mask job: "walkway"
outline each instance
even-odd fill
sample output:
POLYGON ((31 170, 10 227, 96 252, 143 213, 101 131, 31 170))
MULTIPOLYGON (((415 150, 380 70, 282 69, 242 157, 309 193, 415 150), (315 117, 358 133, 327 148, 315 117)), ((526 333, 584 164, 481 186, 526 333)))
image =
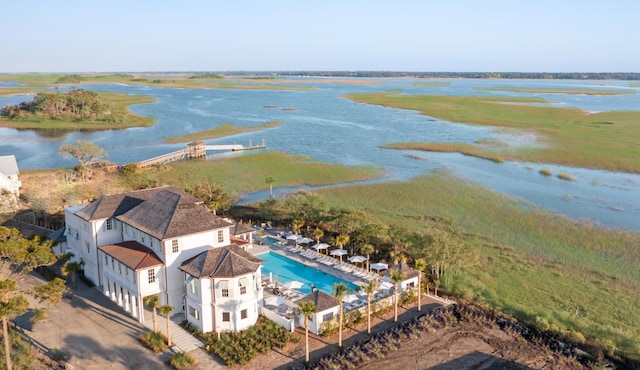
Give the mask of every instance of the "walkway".
MULTIPOLYGON (((171 337, 173 344, 176 347, 173 352, 188 352, 198 348, 203 348, 204 344, 198 339, 179 325, 184 319, 184 315, 181 313, 172 316, 170 325, 171 337)), ((157 325, 160 332, 166 335, 166 330, 167 326, 165 317, 159 314, 157 316, 157 325)), ((150 330, 153 330, 153 321, 150 313, 145 316, 145 321, 144 325, 150 330)))

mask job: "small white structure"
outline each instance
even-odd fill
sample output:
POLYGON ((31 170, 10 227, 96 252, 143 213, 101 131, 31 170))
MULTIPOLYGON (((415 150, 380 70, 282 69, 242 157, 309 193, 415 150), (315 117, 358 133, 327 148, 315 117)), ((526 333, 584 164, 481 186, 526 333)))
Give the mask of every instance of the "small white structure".
POLYGON ((180 268, 184 273, 184 283, 186 291, 185 300, 188 322, 203 332, 223 332, 244 330, 255 324, 259 315, 258 303, 263 300, 263 290, 261 284, 261 263, 265 261, 234 245, 207 250, 184 262, 180 268))
POLYGON ((418 271, 410 267, 404 263, 399 263, 392 266, 387 270, 381 271, 380 275, 384 277, 384 281, 392 283, 390 276, 392 270, 401 270, 404 274, 404 279, 400 282, 399 287, 399 293, 407 289, 413 289, 418 287, 418 271))
MULTIPOLYGON (((309 331, 319 336, 321 332, 321 326, 324 321, 330 320, 339 313, 340 304, 334 297, 316 289, 311 293, 298 301, 301 302, 305 302, 310 301, 314 303, 316 307, 316 313, 309 319, 309 331)), ((298 318, 297 326, 304 328, 304 317, 300 316, 298 318)))
POLYGON ((0 156, 0 190, 7 191, 14 195, 17 199, 19 196, 19 190, 22 184, 19 178, 19 171, 15 156, 13 155, 6 155, 4 156, 0 156))

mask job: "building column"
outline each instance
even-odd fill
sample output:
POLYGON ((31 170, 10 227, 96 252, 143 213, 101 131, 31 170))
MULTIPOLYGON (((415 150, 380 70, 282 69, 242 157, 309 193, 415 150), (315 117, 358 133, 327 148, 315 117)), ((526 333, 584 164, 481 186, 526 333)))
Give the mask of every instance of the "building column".
POLYGON ((130 295, 131 304, 131 308, 130 312, 132 316, 132 317, 137 318, 138 316, 138 309, 136 303, 136 296, 130 295))
POLYGON ((123 306, 123 290, 122 286, 119 286, 117 292, 116 291, 117 298, 117 302, 118 306, 123 306))
POLYGON ((109 279, 107 278, 105 278, 105 284, 103 286, 103 292, 105 296, 110 297, 110 292, 109 279))
POLYGON ((125 290, 124 297, 124 309, 126 312, 130 312, 130 292, 127 290, 125 290))
POLYGON ((110 297, 113 302, 115 302, 117 301, 116 290, 116 283, 113 281, 111 281, 113 289, 112 290, 110 286, 110 297))

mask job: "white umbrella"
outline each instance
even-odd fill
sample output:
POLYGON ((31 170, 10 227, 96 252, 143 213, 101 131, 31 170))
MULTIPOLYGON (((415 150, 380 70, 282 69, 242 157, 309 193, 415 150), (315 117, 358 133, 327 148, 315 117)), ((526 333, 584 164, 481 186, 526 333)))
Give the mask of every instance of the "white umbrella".
POLYGON ((313 242, 314 240, 310 238, 306 238, 302 237, 304 238, 300 238, 296 241, 299 243, 303 244, 307 244, 313 242))
POLYGON ((337 249, 330 251, 330 254, 334 256, 339 256, 340 260, 341 263, 342 261, 342 256, 348 254, 348 251, 344 249, 337 249))
POLYGON ((297 289, 301 288, 304 284, 302 282, 295 280, 287 282, 281 285, 287 289, 297 289))
POLYGON ((316 249, 319 253, 319 250, 324 249, 326 249, 325 250, 329 248, 329 245, 325 243, 319 243, 312 246, 312 248, 316 249))
POLYGON ((388 264, 382 263, 374 263, 370 265, 370 268, 379 272, 380 270, 384 270, 388 269, 388 264))
POLYGON ((350 294, 343 297, 342 302, 346 303, 350 303, 355 301, 360 299, 359 298, 357 295, 353 294, 350 294))
POLYGON ((389 282, 383 281, 385 282, 380 283, 379 287, 383 290, 388 290, 392 288, 393 288, 393 284, 389 282))
POLYGON ((280 306, 280 305, 285 303, 285 297, 281 296, 271 296, 269 297, 264 299, 264 305, 267 306, 280 306))
POLYGON ((367 258, 363 256, 352 256, 348 258, 349 261, 353 263, 361 263, 367 260, 367 258))

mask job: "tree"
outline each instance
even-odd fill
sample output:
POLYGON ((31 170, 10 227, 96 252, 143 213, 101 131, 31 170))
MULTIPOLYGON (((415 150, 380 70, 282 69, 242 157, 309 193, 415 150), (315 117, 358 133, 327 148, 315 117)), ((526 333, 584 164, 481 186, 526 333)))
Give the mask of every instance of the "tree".
POLYGON ((341 349, 342 347, 342 333, 343 313, 343 309, 342 300, 346 294, 347 286, 343 283, 334 283, 333 288, 334 288, 333 292, 333 296, 338 300, 340 306, 339 309, 339 342, 338 344, 341 349))
POLYGON ((371 300, 372 296, 378 288, 377 282, 374 278, 374 280, 370 280, 368 284, 363 287, 363 289, 366 295, 367 303, 367 331, 369 335, 371 332, 371 300))
POLYGON ((316 311, 316 307, 314 302, 310 301, 302 301, 298 303, 298 307, 296 307, 295 311, 297 315, 301 315, 304 317, 305 335, 305 360, 308 364, 309 360, 309 319, 314 315, 316 311))
POLYGON ((227 193, 224 190, 219 184, 210 180, 206 180, 197 183, 186 189, 186 191, 195 197, 203 201, 205 205, 211 209, 215 215, 219 211, 223 212, 231 208, 232 204, 234 203, 234 199, 227 193))
POLYGON ((394 321, 397 322, 398 314, 398 293, 399 283, 403 281, 405 277, 405 274, 399 269, 392 269, 390 272, 390 277, 393 283, 394 287, 394 321))
POLYGON ((318 245, 320 243, 320 239, 324 236, 324 232, 322 229, 318 228, 316 228, 313 232, 312 236, 316 241, 318 245))
POLYGON ((159 310, 163 316, 165 316, 167 323, 167 344, 170 348, 172 345, 170 330, 170 325, 171 321, 170 320, 170 316, 173 311, 173 307, 170 305, 163 305, 159 307, 159 310))
POLYGON ((269 187, 269 198, 272 199, 272 191, 273 185, 276 181, 274 177, 270 176, 268 176, 267 178, 266 176, 265 182, 269 187))
POLYGON ((159 295, 156 294, 154 295, 147 296, 143 298, 143 303, 147 306, 152 309, 153 330, 155 334, 156 333, 158 332, 157 321, 157 308, 160 306, 159 295))
POLYGON ((70 275, 73 289, 77 289, 77 272, 81 271, 84 265, 84 261, 68 261, 61 267, 61 274, 66 277, 70 275))
MULTIPOLYGON (((336 236, 334 242, 338 245, 340 249, 344 249, 344 245, 348 244, 350 239, 348 234, 338 234, 340 235, 336 236)), ((342 257, 340 254, 340 262, 342 262, 342 257)))
POLYGON ((361 248, 361 253, 365 254, 367 258, 367 271, 370 271, 370 255, 374 252, 374 248, 373 245, 369 244, 364 244, 361 248))
MULTIPOLYGON (((38 267, 53 264, 57 258, 51 251, 51 241, 43 241, 38 237, 31 239, 26 239, 16 230, 0 226, 0 258, 11 266, 11 275, 18 273, 27 273, 38 267)), ((17 290, 17 282, 3 275, 0 279, 0 317, 2 321, 2 331, 5 348, 5 365, 8 370, 12 369, 10 340, 8 329, 8 321, 26 312, 29 306, 29 302, 22 293, 17 290)), ((35 291, 38 298, 44 302, 55 303, 59 302, 63 291, 60 287, 60 282, 54 279, 53 281, 35 291)))
POLYGON ((104 157, 108 154, 104 149, 90 141, 84 140, 77 140, 76 145, 70 144, 65 144, 61 146, 59 151, 63 156, 77 158, 79 165, 82 169, 93 166, 101 162, 103 157, 104 157))
POLYGON ((17 288, 17 281, 3 277, 0 280, 0 294, 2 297, 0 304, 0 316, 2 319, 2 329, 4 344, 5 363, 6 369, 11 370, 12 368, 11 355, 11 348, 8 327, 8 321, 27 312, 29 303, 23 295, 19 294, 11 296, 11 294, 16 292, 17 288))
POLYGON ((421 282, 422 274, 424 270, 426 267, 426 263, 424 259, 420 258, 419 258, 414 261, 414 267, 418 272, 418 311, 421 311, 421 303, 422 289, 421 282))

